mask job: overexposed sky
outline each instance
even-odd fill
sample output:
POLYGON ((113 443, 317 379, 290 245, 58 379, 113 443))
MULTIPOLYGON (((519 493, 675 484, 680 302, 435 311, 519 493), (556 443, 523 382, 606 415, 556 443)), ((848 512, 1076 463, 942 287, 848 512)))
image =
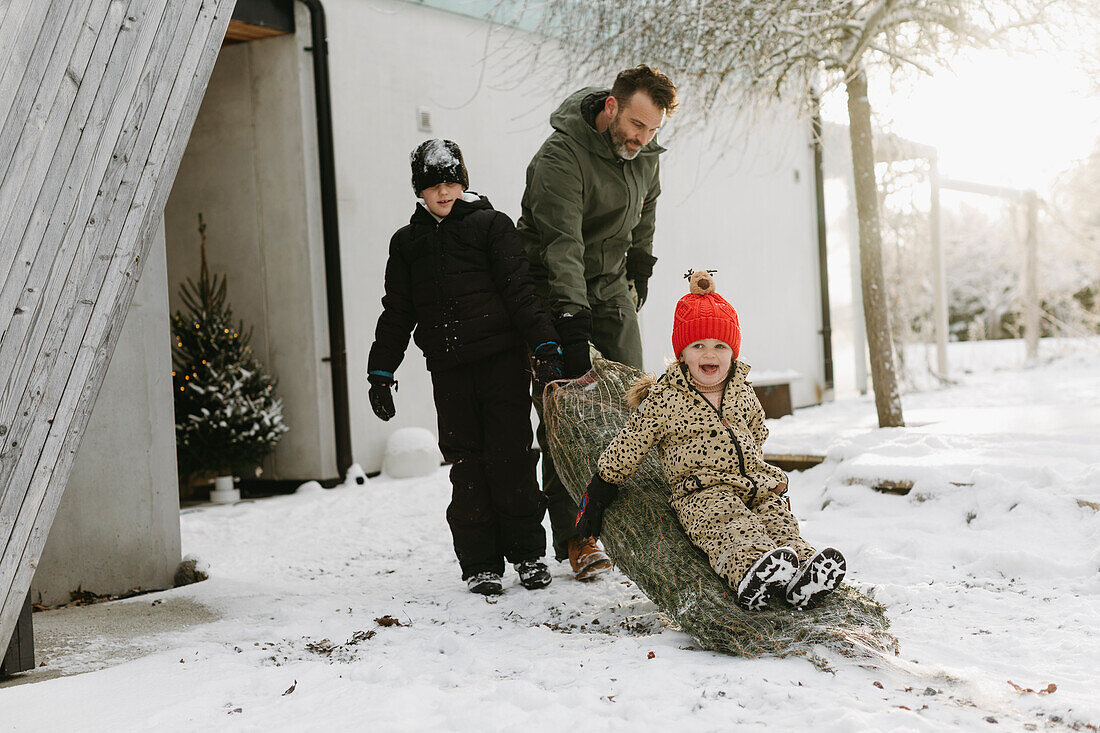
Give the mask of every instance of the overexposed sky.
MULTIPOLYGON (((941 170, 944 176, 1016 188, 1034 188, 1044 195, 1059 173, 1090 153, 1100 138, 1100 94, 1092 87, 1086 71, 1070 52, 1042 52, 1038 55, 969 50, 959 54, 949 70, 940 70, 933 76, 914 74, 902 81, 872 74, 871 103, 881 127, 911 140, 937 147, 941 170)), ((847 123, 846 93, 839 88, 824 101, 823 116, 832 121, 847 123)))

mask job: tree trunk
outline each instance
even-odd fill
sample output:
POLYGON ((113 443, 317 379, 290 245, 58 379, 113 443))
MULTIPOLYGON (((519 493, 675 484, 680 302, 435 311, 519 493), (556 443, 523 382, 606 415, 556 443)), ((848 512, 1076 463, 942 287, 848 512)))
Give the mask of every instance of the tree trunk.
POLYGON ((859 225, 859 242, 863 305, 875 400, 880 427, 900 427, 904 425, 893 354, 893 348, 886 299, 882 260, 882 239, 879 219, 874 162, 871 119, 866 76, 862 68, 857 68, 846 81, 855 190, 859 225))

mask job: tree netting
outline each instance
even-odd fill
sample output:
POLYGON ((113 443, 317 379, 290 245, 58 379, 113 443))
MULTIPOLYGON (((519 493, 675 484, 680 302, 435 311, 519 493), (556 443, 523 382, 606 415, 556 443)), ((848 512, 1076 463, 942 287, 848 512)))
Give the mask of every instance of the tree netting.
MULTIPOLYGON (((713 571, 704 554, 689 541, 668 501, 670 488, 652 450, 605 514, 601 539, 611 559, 661 610, 705 649, 747 657, 762 656, 813 655, 818 644, 847 656, 881 658, 895 655, 898 641, 885 630, 890 626, 884 607, 845 583, 814 609, 797 611, 778 599, 765 611, 747 612, 735 604, 735 591, 713 571)), ((551 453, 560 477, 574 499, 579 500, 596 469, 598 457, 629 419, 631 409, 624 404, 624 392, 641 373, 627 366, 597 357, 587 378, 553 385, 546 396, 545 409, 551 453)))

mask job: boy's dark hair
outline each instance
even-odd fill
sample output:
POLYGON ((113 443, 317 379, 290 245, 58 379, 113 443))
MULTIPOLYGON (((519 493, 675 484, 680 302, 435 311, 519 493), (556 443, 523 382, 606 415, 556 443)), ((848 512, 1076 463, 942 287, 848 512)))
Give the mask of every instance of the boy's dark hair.
POLYGON ((667 76, 661 73, 659 69, 644 64, 624 70, 618 74, 612 87, 610 94, 622 103, 630 99, 635 92, 641 91, 646 93, 656 106, 670 116, 674 113, 678 105, 676 88, 667 76))

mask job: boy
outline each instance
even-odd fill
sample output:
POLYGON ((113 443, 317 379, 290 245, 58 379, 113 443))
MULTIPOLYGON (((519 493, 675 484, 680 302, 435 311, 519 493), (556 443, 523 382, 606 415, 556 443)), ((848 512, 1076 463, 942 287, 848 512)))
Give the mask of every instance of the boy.
POLYGON ((452 499, 446 513, 463 576, 470 591, 491 596, 501 593, 505 557, 514 564, 525 589, 542 588, 552 581, 542 558, 545 552, 544 503, 534 472, 538 456, 531 448, 530 393, 531 378, 528 348, 533 353, 537 386, 561 377, 561 358, 556 334, 534 291, 523 252, 511 220, 468 189, 468 175, 457 143, 433 138, 418 146, 411 154, 412 182, 418 201, 409 223, 391 237, 382 308, 368 362, 371 407, 379 418, 387 421, 396 414, 391 391, 411 333, 424 355, 432 378, 441 452, 451 466, 452 499))

